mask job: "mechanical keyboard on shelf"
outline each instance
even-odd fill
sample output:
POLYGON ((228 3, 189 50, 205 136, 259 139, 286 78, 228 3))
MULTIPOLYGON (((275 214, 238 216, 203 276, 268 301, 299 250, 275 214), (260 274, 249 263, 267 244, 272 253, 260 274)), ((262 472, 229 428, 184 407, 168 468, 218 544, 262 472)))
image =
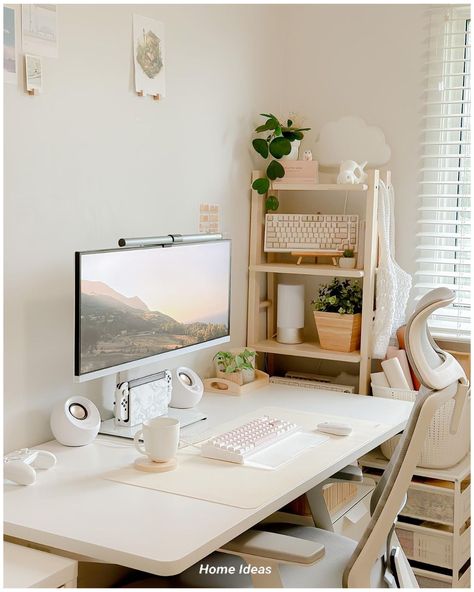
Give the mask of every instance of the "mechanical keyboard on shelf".
POLYGON ((301 431, 301 427, 293 423, 279 419, 263 416, 240 426, 228 432, 219 435, 212 438, 201 446, 201 454, 205 457, 237 463, 243 463, 246 458, 280 441, 297 432, 301 431))
POLYGON ((357 215, 286 214, 267 214, 265 220, 265 237, 264 252, 321 251, 338 253, 350 248, 357 251, 358 237, 358 228, 359 220, 357 215))

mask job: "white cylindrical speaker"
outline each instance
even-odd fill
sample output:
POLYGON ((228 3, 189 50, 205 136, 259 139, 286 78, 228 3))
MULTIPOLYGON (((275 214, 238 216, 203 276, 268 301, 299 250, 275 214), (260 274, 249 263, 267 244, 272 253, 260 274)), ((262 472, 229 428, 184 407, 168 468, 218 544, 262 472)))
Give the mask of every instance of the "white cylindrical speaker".
POLYGON ((292 344, 302 343, 304 340, 303 332, 304 326, 304 285, 300 284, 278 284, 277 317, 277 341, 281 343, 292 344))
POLYGON ((94 440, 98 433, 100 426, 101 419, 98 409, 89 399, 79 396, 73 396, 64 401, 58 402, 53 409, 50 420, 51 429, 56 440, 62 444, 68 446, 82 446, 88 444, 94 440))
POLYGON ((204 389, 202 380, 200 378, 194 371, 186 367, 178 367, 172 371, 172 387, 171 400, 168 406, 175 408, 180 408, 184 409, 193 407, 199 402, 202 397, 204 389))

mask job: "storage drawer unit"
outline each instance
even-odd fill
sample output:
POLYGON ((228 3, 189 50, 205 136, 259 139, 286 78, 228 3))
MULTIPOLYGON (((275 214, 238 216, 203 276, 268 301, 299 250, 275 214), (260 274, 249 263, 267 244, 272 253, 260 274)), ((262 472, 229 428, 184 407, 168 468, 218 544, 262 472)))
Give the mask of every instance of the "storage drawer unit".
MULTIPOLYGON (((410 489, 407 493, 407 501, 400 514, 405 517, 429 521, 454 527, 455 515, 455 502, 456 496, 455 483, 451 481, 421 477, 414 475, 410 489)), ((459 513, 459 519, 463 525, 470 517, 470 480, 466 480, 460 485, 459 497, 457 501, 459 513)), ((378 482, 383 472, 382 470, 373 468, 365 468, 363 473, 378 482)))
POLYGON ((450 588, 454 587, 459 588, 470 588, 470 567, 468 567, 458 580, 454 586, 452 576, 447 576, 449 575, 435 573, 415 567, 413 570, 417 579, 420 588, 450 588))
MULTIPOLYGON (((470 459, 467 457, 456 466, 448 469, 431 469, 417 468, 407 495, 407 502, 401 512, 396 526, 397 534, 407 557, 414 567, 423 587, 469 587, 470 579, 470 477, 470 459)), ((388 462, 378 449, 360 459, 360 463, 366 475, 378 482, 388 462)))
POLYGON ((454 558, 454 538, 453 533, 447 530, 441 525, 425 523, 418 525, 409 524, 398 520, 396 528, 396 533, 408 559, 415 561, 433 565, 443 568, 453 569, 455 561, 460 565, 464 565, 469 558, 470 554, 470 528, 467 528, 459 537, 459 558, 454 558))

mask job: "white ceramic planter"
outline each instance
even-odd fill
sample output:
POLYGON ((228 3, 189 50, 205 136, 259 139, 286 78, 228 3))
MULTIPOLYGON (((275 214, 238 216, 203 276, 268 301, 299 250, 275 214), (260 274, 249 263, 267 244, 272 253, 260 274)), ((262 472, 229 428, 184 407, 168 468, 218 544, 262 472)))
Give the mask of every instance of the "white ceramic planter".
POLYGON ((299 152, 299 148, 301 143, 300 140, 294 140, 291 144, 291 152, 287 155, 282 157, 282 160, 298 160, 299 152))
POLYGON ((355 268, 356 262, 356 258, 354 257, 350 258, 346 257, 340 257, 339 260, 339 264, 340 268, 347 269, 351 269, 355 268))

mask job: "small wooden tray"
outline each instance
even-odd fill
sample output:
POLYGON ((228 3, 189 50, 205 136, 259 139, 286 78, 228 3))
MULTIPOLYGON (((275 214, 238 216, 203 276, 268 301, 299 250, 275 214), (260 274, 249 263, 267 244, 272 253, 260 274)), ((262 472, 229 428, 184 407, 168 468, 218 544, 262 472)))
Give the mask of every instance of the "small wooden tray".
POLYGON ((269 375, 262 371, 256 369, 256 380, 241 386, 229 380, 221 378, 208 378, 203 380, 204 386, 204 390, 208 392, 233 395, 239 395, 244 394, 265 386, 269 384, 269 375))

